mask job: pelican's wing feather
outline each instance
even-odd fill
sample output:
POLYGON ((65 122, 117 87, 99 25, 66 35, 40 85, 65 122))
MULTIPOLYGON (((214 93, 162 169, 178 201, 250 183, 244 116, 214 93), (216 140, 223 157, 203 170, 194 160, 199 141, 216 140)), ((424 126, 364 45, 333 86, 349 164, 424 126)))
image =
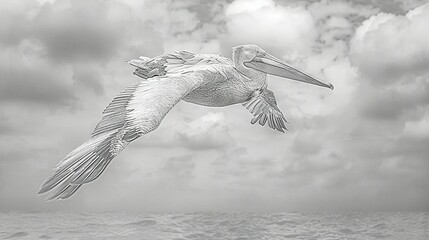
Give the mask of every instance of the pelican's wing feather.
POLYGON ((263 127, 268 121, 268 126, 273 129, 277 130, 284 133, 284 129, 287 130, 286 125, 287 121, 283 114, 277 106, 276 100, 273 92, 267 89, 265 89, 262 93, 258 94, 253 97, 248 101, 242 104, 245 108, 249 110, 254 117, 251 121, 251 124, 255 124, 257 121, 263 127))
POLYGON ((204 83, 204 72, 200 71, 187 72, 189 73, 170 76, 154 77, 140 82, 132 86, 127 88, 114 99, 107 107, 104 111, 102 120, 98 123, 90 139, 78 147, 64 158, 57 166, 54 170, 54 174, 43 183, 40 189, 39 193, 44 193, 53 190, 53 194, 49 199, 64 199, 69 197, 78 190, 81 185, 92 181, 102 174, 102 173, 111 161, 129 143, 141 136, 157 128, 164 117, 174 105, 190 92, 204 83))
POLYGON ((136 67, 134 74, 144 79, 147 79, 156 76, 161 76, 171 74, 175 74, 188 71, 196 66, 216 64, 222 64, 231 65, 233 64, 231 60, 227 58, 218 55, 212 54, 196 54, 191 52, 185 51, 179 51, 163 55, 153 58, 141 57, 136 60, 130 60, 129 64, 136 67))

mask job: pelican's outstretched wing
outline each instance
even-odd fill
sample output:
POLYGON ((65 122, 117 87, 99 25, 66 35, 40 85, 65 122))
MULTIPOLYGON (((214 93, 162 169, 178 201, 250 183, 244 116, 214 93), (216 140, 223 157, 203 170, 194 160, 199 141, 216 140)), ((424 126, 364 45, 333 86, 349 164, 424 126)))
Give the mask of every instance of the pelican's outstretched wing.
POLYGON ((139 59, 133 60, 128 61, 128 63, 136 68, 134 74, 144 79, 150 78, 154 76, 161 76, 169 74, 173 74, 182 72, 186 71, 190 68, 194 68, 199 65, 224 64, 231 65, 233 64, 231 60, 227 58, 218 55, 212 54, 197 54, 186 51, 177 51, 177 52, 159 56, 154 58, 140 57, 139 59))
POLYGON ((114 99, 107 107, 104 111, 102 120, 98 123, 90 139, 74 150, 62 160, 54 170, 54 174, 43 183, 40 189, 39 193, 43 193, 55 189, 54 194, 48 199, 64 199, 69 197, 78 190, 81 185, 92 181, 98 177, 105 169, 114 157, 131 142, 141 136, 157 128, 164 117, 172 107, 191 91, 203 84, 205 78, 203 71, 194 71, 183 74, 178 74, 173 76, 155 77, 139 82, 139 83, 127 88, 114 99))
POLYGON ((262 93, 258 94, 242 105, 247 108, 254 116, 252 120, 251 119, 251 124, 255 124, 257 121, 263 127, 268 121, 268 126, 273 129, 283 132, 285 131, 282 129, 287 129, 285 124, 287 121, 277 105, 274 94, 271 90, 265 89, 262 93))

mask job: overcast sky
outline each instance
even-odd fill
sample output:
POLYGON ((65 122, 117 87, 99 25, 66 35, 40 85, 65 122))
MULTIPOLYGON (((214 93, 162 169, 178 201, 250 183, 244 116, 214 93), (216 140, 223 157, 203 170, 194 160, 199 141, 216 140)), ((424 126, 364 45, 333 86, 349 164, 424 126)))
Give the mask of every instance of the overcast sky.
POLYGON ((247 0, 221 1, 78 1, 72 0, 36 1, 5 0, 0 5, 0 210, 143 211, 263 211, 328 210, 429 210, 429 5, 417 0, 301 1, 247 0), (208 108, 181 102, 168 114, 158 129, 128 146, 96 181, 83 187, 70 200, 45 203, 43 196, 35 195, 40 185, 60 160, 89 137, 106 105, 125 87, 139 81, 125 61, 142 55, 152 57, 175 50, 185 50, 201 53, 215 53, 230 57, 233 45, 255 44, 311 74, 334 84, 334 91, 269 76, 269 88, 275 92, 278 104, 290 122, 288 131, 285 135, 269 128, 249 124, 252 117, 242 105, 219 108, 208 108))

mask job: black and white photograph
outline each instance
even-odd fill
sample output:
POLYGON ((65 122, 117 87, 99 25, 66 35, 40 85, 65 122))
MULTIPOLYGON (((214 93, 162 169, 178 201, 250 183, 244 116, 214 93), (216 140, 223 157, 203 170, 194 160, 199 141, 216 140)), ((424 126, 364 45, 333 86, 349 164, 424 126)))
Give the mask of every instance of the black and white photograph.
POLYGON ((429 240, 429 1, 422 0, 152 0, 2 0, 0 4, 0 239, 227 240, 376 240, 429 240))

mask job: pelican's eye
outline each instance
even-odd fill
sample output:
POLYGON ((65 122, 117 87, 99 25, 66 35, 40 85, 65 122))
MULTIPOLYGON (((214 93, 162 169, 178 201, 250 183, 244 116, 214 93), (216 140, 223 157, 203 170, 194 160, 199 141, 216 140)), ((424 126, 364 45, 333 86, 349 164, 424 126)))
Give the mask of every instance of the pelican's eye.
POLYGON ((245 49, 244 54, 248 60, 253 60, 253 59, 256 55, 254 51, 246 50, 245 49))

